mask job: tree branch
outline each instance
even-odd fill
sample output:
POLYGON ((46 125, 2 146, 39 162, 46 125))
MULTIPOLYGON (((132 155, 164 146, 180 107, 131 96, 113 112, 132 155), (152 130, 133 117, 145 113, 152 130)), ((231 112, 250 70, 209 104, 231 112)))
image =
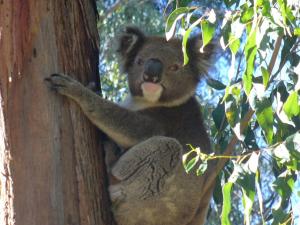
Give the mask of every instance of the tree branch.
POLYGON ((278 35, 277 41, 276 39, 274 50, 269 64, 268 69, 269 74, 271 75, 272 72, 277 58, 278 54, 281 44, 283 37, 281 34, 279 37, 278 35))

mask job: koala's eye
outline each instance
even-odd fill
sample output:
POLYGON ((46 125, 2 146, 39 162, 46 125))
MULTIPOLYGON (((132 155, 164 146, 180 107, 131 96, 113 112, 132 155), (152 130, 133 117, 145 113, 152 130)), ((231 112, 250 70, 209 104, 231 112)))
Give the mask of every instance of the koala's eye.
POLYGON ((173 64, 175 65, 171 65, 169 68, 169 70, 174 71, 175 71, 179 70, 180 66, 177 64, 173 64))
POLYGON ((144 63, 143 59, 139 58, 137 58, 136 63, 139 65, 143 65, 144 63))

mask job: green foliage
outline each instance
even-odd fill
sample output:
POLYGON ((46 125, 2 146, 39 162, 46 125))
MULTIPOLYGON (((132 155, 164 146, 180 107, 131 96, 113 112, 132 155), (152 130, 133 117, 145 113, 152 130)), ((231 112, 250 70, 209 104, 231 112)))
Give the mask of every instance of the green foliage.
POLYGON ((282 0, 258 0, 252 1, 224 0, 225 9, 216 10, 208 9, 204 10, 192 1, 184 1, 184 8, 175 7, 173 13, 177 12, 176 19, 168 20, 167 27, 173 29, 168 35, 174 34, 177 28, 183 36, 182 44, 185 64, 189 61, 185 50, 187 40, 196 28, 202 32, 203 45, 199 51, 203 51, 203 47, 212 41, 219 42, 224 51, 230 50, 231 60, 227 79, 220 81, 214 78, 208 78, 207 83, 220 97, 219 102, 212 111, 212 118, 211 131, 214 138, 215 149, 225 155, 204 155, 199 148, 194 148, 184 156, 183 163, 187 172, 195 171, 198 175, 204 173, 210 160, 229 159, 223 173, 219 174, 216 190, 222 186, 223 196, 213 195, 216 202, 222 203, 221 223, 227 225, 232 224, 232 200, 232 193, 237 189, 241 190, 242 196, 242 206, 239 210, 243 209, 244 224, 295 224, 294 219, 297 213, 291 203, 300 163, 300 55, 300 21, 299 2, 282 0), (266 210, 264 205, 267 200, 262 193, 264 176, 268 172, 264 170, 266 161, 261 156, 268 159, 268 168, 273 172, 274 182, 269 182, 274 192, 271 197, 277 196, 276 205, 272 210, 266 210), (239 144, 233 149, 228 148, 229 140, 238 138, 239 144), (236 156, 228 156, 229 153, 236 156))
POLYGON ((222 210, 221 219, 222 225, 229 225, 231 224, 229 219, 229 215, 231 210, 231 191, 233 183, 231 182, 227 182, 223 187, 223 206, 222 210))

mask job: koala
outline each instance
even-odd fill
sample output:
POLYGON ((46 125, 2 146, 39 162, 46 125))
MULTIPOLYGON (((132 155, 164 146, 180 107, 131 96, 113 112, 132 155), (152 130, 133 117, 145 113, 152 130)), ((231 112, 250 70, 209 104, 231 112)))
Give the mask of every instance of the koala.
POLYGON ((204 184, 206 175, 199 177, 193 173, 187 174, 182 165, 182 155, 190 150, 188 144, 196 147, 200 147, 202 152, 211 153, 211 148, 209 138, 204 125, 199 105, 195 97, 195 90, 199 81, 207 71, 213 50, 213 45, 207 45, 203 52, 198 51, 202 44, 200 38, 192 38, 188 41, 187 50, 189 61, 187 65, 183 66, 183 58, 181 40, 175 38, 169 41, 161 37, 147 36, 136 27, 127 27, 118 40, 118 50, 121 69, 128 75, 129 95, 123 103, 117 104, 104 99, 69 76, 62 74, 53 74, 45 79, 52 89, 76 102, 91 122, 105 133, 112 141, 105 146, 107 170, 111 176, 109 190, 115 219, 118 225, 199 225, 204 223, 211 193, 202 193, 201 188, 204 184))

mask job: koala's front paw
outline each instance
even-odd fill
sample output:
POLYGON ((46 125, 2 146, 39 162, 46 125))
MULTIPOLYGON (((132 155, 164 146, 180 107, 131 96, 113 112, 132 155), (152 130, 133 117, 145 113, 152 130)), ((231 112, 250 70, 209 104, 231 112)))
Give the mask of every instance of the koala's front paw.
POLYGON ((60 74, 53 74, 48 77, 44 79, 48 84, 49 88, 52 90, 54 90, 63 95, 69 96, 70 97, 74 97, 79 94, 80 94, 81 91, 83 86, 77 81, 70 77, 66 75, 60 74))

